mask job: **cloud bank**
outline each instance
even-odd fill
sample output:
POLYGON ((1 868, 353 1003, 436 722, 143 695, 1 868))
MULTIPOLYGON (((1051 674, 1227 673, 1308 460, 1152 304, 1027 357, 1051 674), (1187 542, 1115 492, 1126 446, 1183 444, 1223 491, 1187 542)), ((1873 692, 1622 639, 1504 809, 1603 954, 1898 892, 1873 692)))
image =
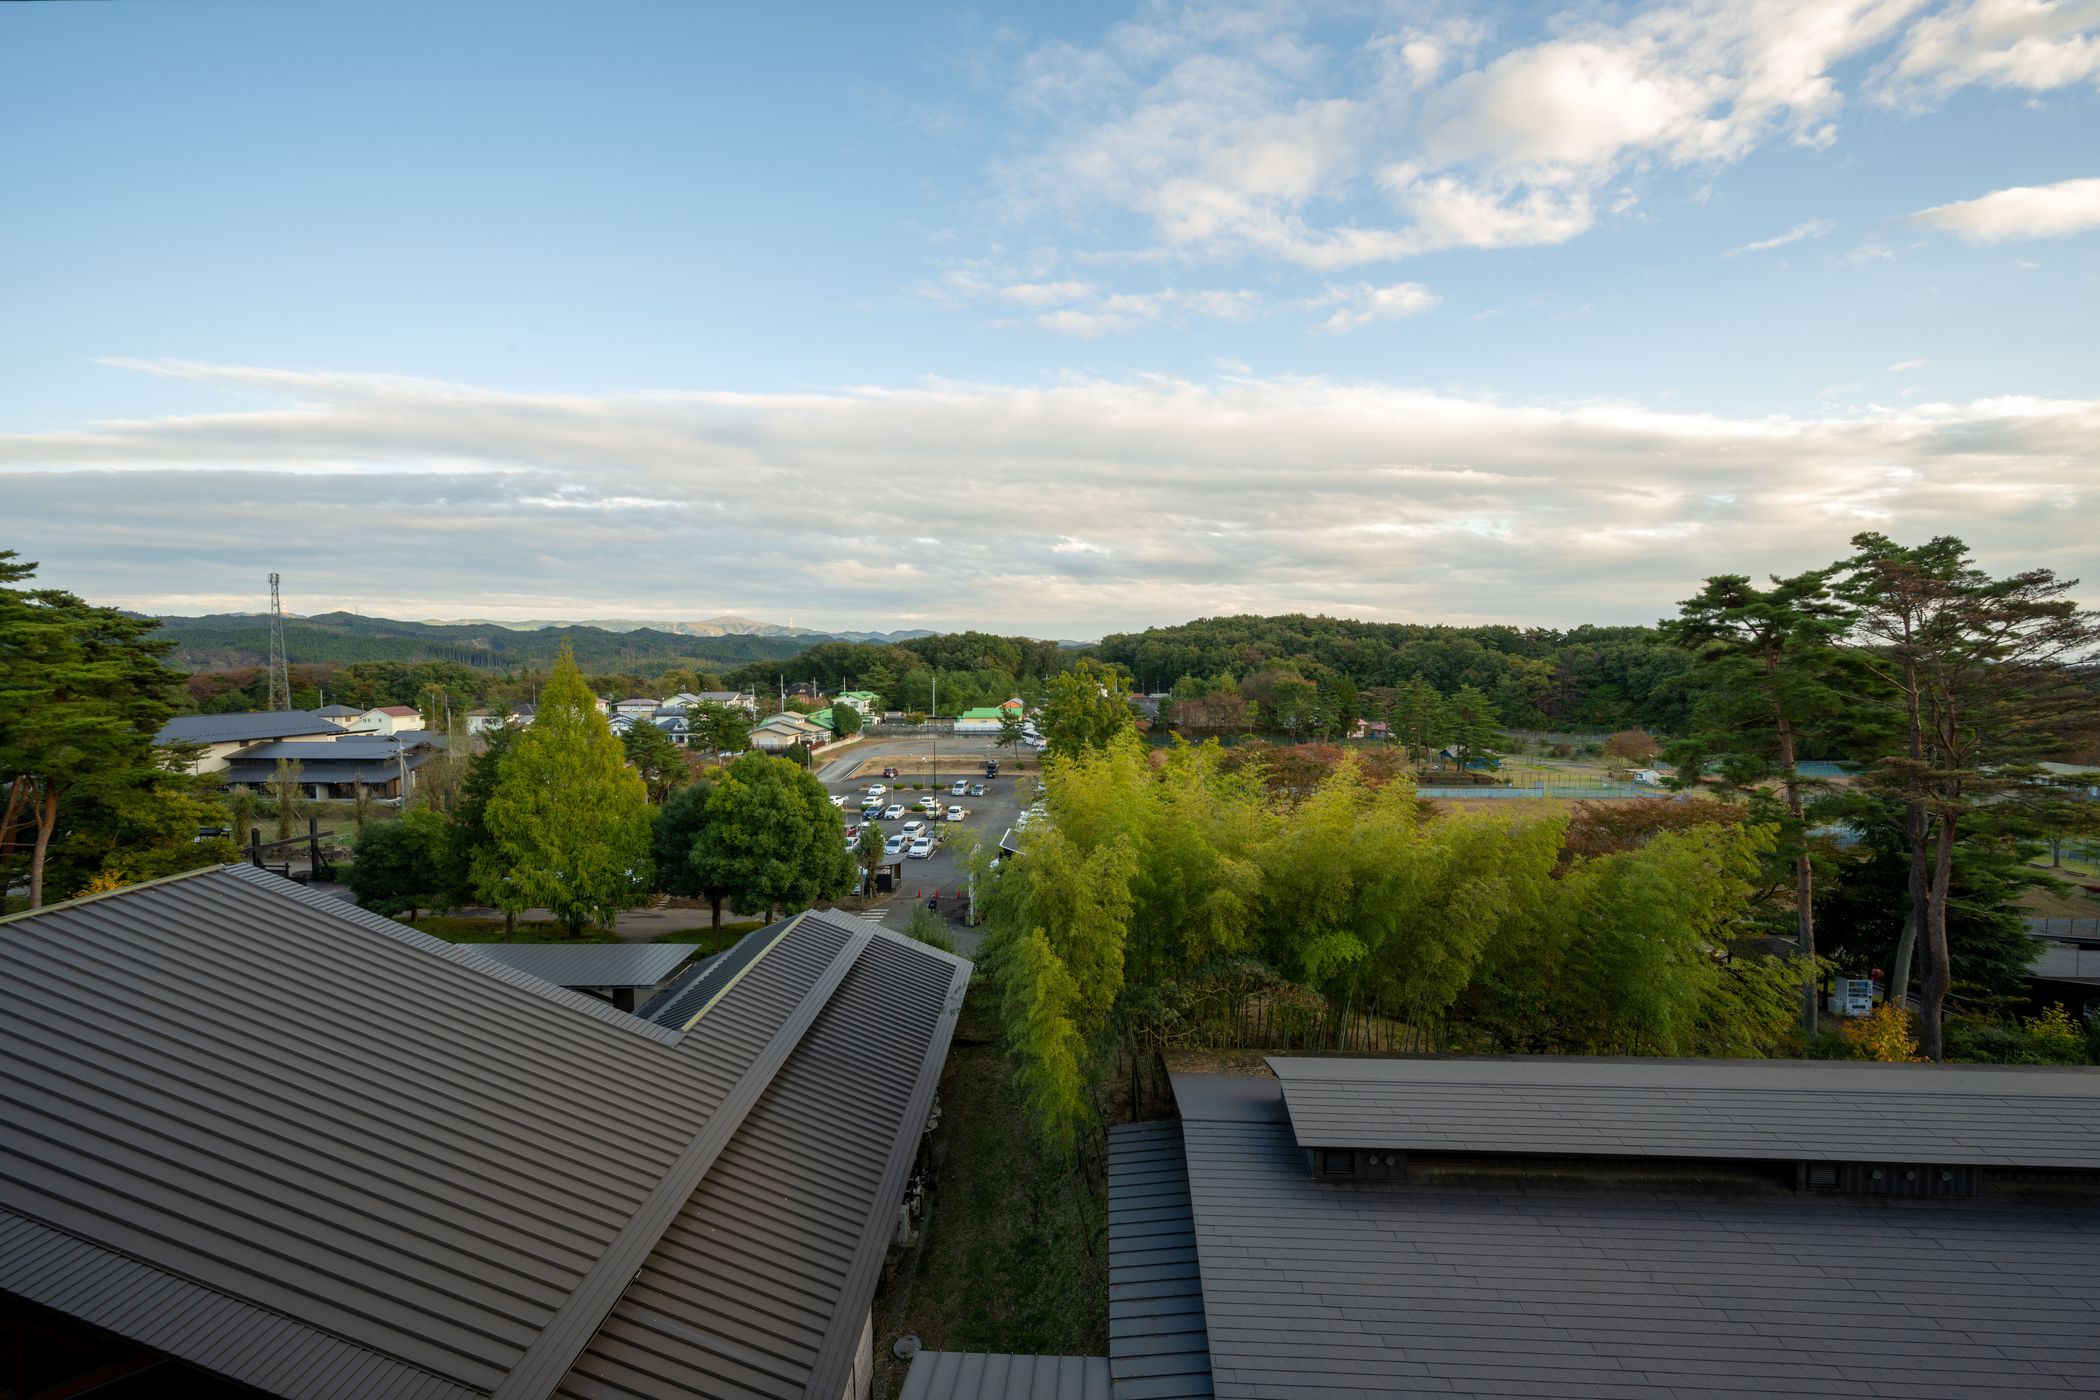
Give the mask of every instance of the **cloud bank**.
POLYGON ((814 626, 987 625, 1067 637, 1229 611, 1311 610, 1373 618, 1562 623, 1652 621, 1711 572, 1790 570, 1838 557, 1851 533, 1872 527, 1908 539, 1959 533, 1995 568, 2044 564, 2091 579, 2100 574, 2100 541, 2065 524, 2091 513, 2099 487, 2100 402, 2013 398, 1882 408, 1823 418, 1735 419, 1616 403, 1515 403, 1391 385, 1310 378, 1072 379, 1045 387, 940 382, 811 393, 526 394, 389 376, 155 362, 138 368, 206 382, 274 405, 0 437, 7 544, 45 562, 47 580, 101 599, 170 612, 253 607, 263 572, 283 570, 299 612, 344 605, 402 616, 698 615, 727 608, 814 626))
POLYGON ((2100 178, 2080 178, 2043 186, 2015 187, 1995 191, 1978 198, 1936 206, 1911 216, 1912 221, 1945 230, 1970 243, 1992 243, 2061 237, 2100 227, 2100 178))

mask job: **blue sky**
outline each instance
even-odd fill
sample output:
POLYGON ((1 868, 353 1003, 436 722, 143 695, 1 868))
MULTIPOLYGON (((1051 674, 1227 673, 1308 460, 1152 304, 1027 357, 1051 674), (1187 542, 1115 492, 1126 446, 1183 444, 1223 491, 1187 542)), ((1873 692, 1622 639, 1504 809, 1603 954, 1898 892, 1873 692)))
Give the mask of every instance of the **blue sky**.
POLYGON ((922 7, 115 4, 0 8, 0 378, 0 534, 67 587, 170 612, 252 606, 261 573, 282 570, 298 612, 344 605, 407 616, 702 616, 727 609, 821 626, 1004 626, 1069 637, 1218 611, 1303 609, 1422 620, 1649 621, 1711 571, 1786 569, 1836 558, 1854 530, 1964 534, 1990 565, 2100 573, 2091 509, 2100 490, 2100 5, 2091 0, 1890 0, 1619 6, 1139 5, 948 11, 922 7))

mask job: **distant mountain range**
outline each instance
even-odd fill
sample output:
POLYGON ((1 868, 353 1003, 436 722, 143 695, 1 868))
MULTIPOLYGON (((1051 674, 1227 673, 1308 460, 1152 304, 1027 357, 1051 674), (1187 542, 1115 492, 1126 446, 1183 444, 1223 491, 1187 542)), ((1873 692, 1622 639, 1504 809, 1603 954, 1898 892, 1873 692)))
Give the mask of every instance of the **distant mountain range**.
POLYGON ((646 630, 701 637, 742 636, 806 638, 812 644, 829 640, 888 643, 939 634, 929 629, 907 629, 892 631, 829 631, 778 624, 727 614, 696 621, 675 621, 628 619, 535 620, 507 621, 487 619, 425 620, 425 625, 444 627, 497 627, 519 631, 582 627, 621 633, 646 630))
MULTIPOLYGON (((543 668, 552 662, 566 640, 585 671, 652 673, 674 665, 725 672, 752 662, 783 660, 834 636, 800 629, 771 632, 672 630, 666 623, 530 624, 486 621, 427 623, 338 612, 285 619, 286 656, 293 665, 340 664, 368 661, 448 661, 488 669, 543 668)), ((269 649, 269 618, 260 612, 158 618, 163 634, 175 641, 172 664, 196 671, 266 665, 269 649)), ((916 636, 924 633, 862 634, 845 640, 916 636)))

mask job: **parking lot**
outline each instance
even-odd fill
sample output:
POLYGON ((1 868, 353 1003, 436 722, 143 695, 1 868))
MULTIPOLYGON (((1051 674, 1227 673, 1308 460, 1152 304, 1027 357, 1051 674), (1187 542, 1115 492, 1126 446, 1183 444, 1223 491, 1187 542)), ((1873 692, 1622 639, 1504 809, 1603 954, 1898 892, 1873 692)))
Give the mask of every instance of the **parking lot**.
MULTIPOLYGON (((871 783, 885 787, 884 804, 899 803, 908 809, 901 819, 876 819, 886 836, 899 834, 906 819, 926 820, 932 832, 943 835, 952 824, 909 809, 920 799, 934 795, 936 782, 943 806, 960 805, 966 811, 962 821, 953 825, 968 828, 985 845, 996 845, 1035 790, 1036 773, 1015 776, 1010 755, 985 738, 943 739, 938 745, 938 773, 905 772, 900 778, 848 777, 869 762, 906 764, 935 758, 935 746, 924 735, 908 739, 868 741, 855 746, 817 772, 828 792, 847 797, 845 813, 850 825, 871 783), (985 786, 984 796, 953 796, 948 789, 957 778, 985 786), (984 778, 985 760, 997 758, 1002 774, 996 779, 984 778)), ((976 934, 958 922, 967 899, 954 845, 942 839, 927 858, 903 858, 900 889, 883 912, 883 922, 901 929, 914 907, 938 891, 942 915, 947 919, 958 950, 966 955, 975 950, 976 934)))

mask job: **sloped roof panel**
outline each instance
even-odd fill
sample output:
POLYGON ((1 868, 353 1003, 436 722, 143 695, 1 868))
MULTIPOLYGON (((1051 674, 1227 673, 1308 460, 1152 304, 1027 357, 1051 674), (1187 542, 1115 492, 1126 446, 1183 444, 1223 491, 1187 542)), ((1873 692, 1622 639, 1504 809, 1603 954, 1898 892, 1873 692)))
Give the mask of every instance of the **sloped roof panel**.
POLYGON ((1692 1159, 1874 1161, 2010 1167, 2100 1168, 2100 1070, 1796 1061, 1682 1061, 1581 1059, 1570 1057, 1375 1059, 1272 1057, 1299 1145, 1451 1152, 1692 1159))
POLYGON ((1204 1400, 1213 1394, 1195 1232, 1178 1121, 1118 1125, 1109 1129, 1108 1208, 1109 1366, 1119 1400, 1204 1400))
POLYGON ((1742 1184, 1648 1181, 1635 1188, 1536 1177, 1340 1185, 1311 1177, 1288 1125, 1237 1117, 1183 1122, 1216 1395, 1229 1398, 1420 1393, 1454 1397, 1563 1396, 1625 1397, 1890 1395, 1968 1397, 2082 1393, 2100 1373, 2100 1296, 2091 1285, 2091 1261, 2100 1241, 2100 1208, 2073 1195, 1990 1200, 1858 1199, 1742 1184))
MULTIPOLYGON (((531 1354, 568 1364, 549 1331, 586 1341, 633 1272, 604 1262, 622 1247, 653 1252, 661 1228, 636 1222, 702 1140, 719 1156, 738 1142, 750 1099, 768 1100, 772 1076, 753 1067, 784 1062, 827 1003, 825 969, 849 970, 840 950, 873 937, 860 921, 805 920, 787 927, 683 1033, 642 1021, 276 878, 233 866, 0 921, 0 1205, 46 1229, 297 1324, 304 1332, 260 1329, 325 1371, 322 1336, 466 1389, 495 1389, 531 1354), (594 1304, 579 1286, 611 1269, 617 1284, 594 1304)), ((799 1130, 826 1135, 825 1113, 851 1118, 850 1145, 876 1152, 861 1106, 810 1095, 806 1084, 765 1119, 815 1113, 799 1130)), ((161 1309, 141 1308, 97 1323, 192 1359, 148 1335, 161 1309)), ((748 1259, 756 1277, 778 1271, 777 1259, 748 1259)), ((944 977, 959 964, 925 951, 944 977)))
POLYGON ((694 951, 691 945, 636 943, 612 944, 489 944, 472 945, 479 956, 508 966, 555 985, 570 988, 618 987, 623 988, 654 987, 672 974, 694 951))
POLYGON ((803 920, 856 931, 870 941, 680 1214, 564 1384, 561 1395, 595 1399, 693 1394, 715 1397, 834 1395, 842 1391, 968 978, 969 964, 849 917, 806 915, 803 920))
POLYGON ((914 1358, 900 1394, 900 1400, 1110 1400, 1111 1390, 1107 1361, 1103 1358, 944 1352, 922 1352, 914 1358))

